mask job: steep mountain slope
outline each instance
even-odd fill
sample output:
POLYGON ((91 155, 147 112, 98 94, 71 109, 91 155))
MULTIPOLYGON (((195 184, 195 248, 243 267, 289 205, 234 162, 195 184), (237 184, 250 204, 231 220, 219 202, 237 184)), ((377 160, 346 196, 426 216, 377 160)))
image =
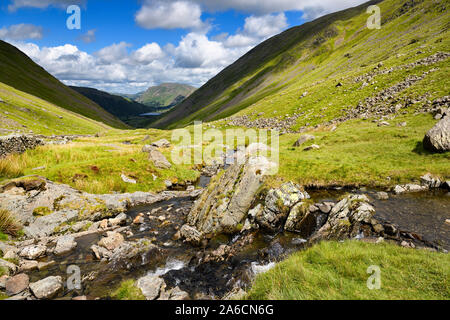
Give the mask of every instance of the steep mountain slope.
MULTIPOLYGON (((137 118, 142 114, 157 111, 156 109, 117 95, 113 95, 96 89, 83 87, 76 87, 72 86, 71 88, 96 103, 110 113, 116 116, 124 122, 135 127, 137 118)), ((143 118, 141 120, 141 126, 145 126, 149 119, 143 118)))
POLYGON ((0 40, 0 82, 6 85, 44 100, 50 103, 68 110, 117 128, 127 128, 127 126, 118 119, 87 98, 66 86, 43 69, 22 52, 8 43, 0 40))
MULTIPOLYGON (((375 0, 357 7, 328 15, 298 27, 292 28, 262 43, 224 70, 159 120, 152 124, 157 128, 170 128, 185 126, 196 120, 212 121, 238 114, 247 118, 236 124, 250 126, 248 120, 270 123, 286 120, 285 127, 297 129, 323 123, 347 116, 350 111, 342 108, 356 109, 359 103, 404 80, 411 73, 410 68, 402 67, 433 55, 439 51, 449 51, 448 29, 450 20, 448 0, 435 1, 427 0, 380 1, 375 0), (377 5, 381 8, 382 22, 381 29, 367 29, 367 19, 371 16, 365 12, 370 5, 377 5), (380 63, 381 78, 358 82, 358 76, 370 74, 380 63), (390 67, 395 68, 390 72, 383 72, 390 67)), ((436 63, 445 64, 437 72, 445 74, 446 63, 440 57, 436 63)), ((446 94, 432 90, 434 97, 446 94)), ((405 92, 412 84, 400 90, 405 92)), ((431 87, 422 86, 424 92, 431 87)))
POLYGON ((16 133, 54 135, 79 134, 93 134, 106 131, 113 129, 104 123, 93 120, 50 103, 49 102, 1 83, 0 84, 0 135, 6 135, 16 133))
POLYGON ((196 88, 189 85, 173 83, 166 83, 158 86, 151 87, 144 92, 140 94, 135 99, 136 101, 149 106, 163 109, 172 107, 176 105, 192 94, 196 89, 196 88))

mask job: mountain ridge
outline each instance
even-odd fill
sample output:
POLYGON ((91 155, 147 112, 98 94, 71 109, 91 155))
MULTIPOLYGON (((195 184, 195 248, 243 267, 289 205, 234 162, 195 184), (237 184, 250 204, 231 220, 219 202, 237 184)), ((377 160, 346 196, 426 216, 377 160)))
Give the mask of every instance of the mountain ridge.
POLYGON ((19 90, 27 93, 70 111, 92 119, 96 121, 100 121, 110 126, 123 129, 128 128, 124 123, 92 101, 68 87, 61 82, 36 63, 24 53, 12 45, 4 41, 0 40, 0 70, 0 82, 19 90))

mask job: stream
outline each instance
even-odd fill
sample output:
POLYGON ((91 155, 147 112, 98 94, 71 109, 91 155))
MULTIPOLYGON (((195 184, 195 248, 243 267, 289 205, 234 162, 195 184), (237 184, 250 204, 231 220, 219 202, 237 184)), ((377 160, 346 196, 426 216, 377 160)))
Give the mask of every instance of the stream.
MULTIPOLYGON (((68 275, 66 271, 69 265, 80 266, 83 285, 81 290, 65 291, 60 295, 60 299, 69 299, 76 296, 84 295, 90 298, 111 299, 111 294, 124 280, 137 279, 148 274, 154 274, 163 277, 169 289, 177 286, 188 293, 191 299, 219 299, 235 288, 247 289, 257 273, 266 271, 289 254, 305 247, 306 240, 300 238, 297 234, 284 232, 273 234, 258 232, 233 236, 222 236, 212 239, 203 248, 195 247, 173 237, 185 222, 185 218, 193 204, 192 198, 176 198, 171 200, 129 210, 127 214, 133 219, 139 214, 144 213, 144 223, 140 225, 130 225, 132 233, 126 240, 148 239, 160 249, 144 254, 134 261, 113 265, 96 260, 90 247, 102 238, 102 234, 91 234, 78 239, 76 249, 65 256, 49 256, 40 261, 56 261, 44 271, 35 271, 30 274, 30 281, 36 281, 50 275, 60 275, 65 279, 68 275), (224 244, 233 246, 242 242, 241 250, 224 261, 205 261, 205 252, 210 252, 224 244)), ((369 195, 376 210, 376 218, 397 225, 402 229, 419 234, 424 240, 438 244, 447 250, 450 250, 450 226, 444 221, 450 218, 450 197, 448 192, 441 190, 427 192, 398 195, 390 194, 389 200, 375 200, 375 189, 362 192, 369 195)), ((347 192, 363 193, 357 190, 308 190, 314 202, 335 201, 347 192)))

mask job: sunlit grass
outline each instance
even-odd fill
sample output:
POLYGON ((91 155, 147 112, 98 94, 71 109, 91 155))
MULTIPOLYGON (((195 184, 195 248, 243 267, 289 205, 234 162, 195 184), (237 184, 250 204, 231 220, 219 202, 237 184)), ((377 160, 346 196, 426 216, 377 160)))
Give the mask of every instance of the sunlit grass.
POLYGON ((248 294, 247 299, 264 300, 306 300, 377 299, 400 300, 407 299, 450 299, 450 285, 449 281, 450 263, 450 258, 448 254, 430 252, 425 250, 407 249, 391 244, 372 244, 355 241, 348 241, 344 243, 330 242, 323 242, 308 249, 294 254, 271 270, 266 273, 258 275, 251 289, 248 294), (379 267, 381 271, 381 289, 370 290, 367 286, 367 280, 371 274, 367 274, 368 267, 373 265, 379 267))

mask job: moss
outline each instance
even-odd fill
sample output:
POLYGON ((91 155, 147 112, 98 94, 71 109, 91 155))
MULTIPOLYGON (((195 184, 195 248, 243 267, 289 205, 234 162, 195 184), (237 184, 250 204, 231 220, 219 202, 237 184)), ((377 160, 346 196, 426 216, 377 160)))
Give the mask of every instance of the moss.
POLYGON ((0 231, 0 241, 8 241, 9 239, 7 235, 0 231))
POLYGON ((37 217, 41 216, 45 216, 49 215, 53 212, 50 208, 46 207, 38 207, 33 210, 33 216, 37 216, 37 217))
POLYGON ((1 267, 0 265, 0 276, 7 275, 9 275, 8 269, 5 267, 1 267))
POLYGON ((135 285, 135 281, 133 280, 126 280, 121 283, 120 287, 111 294, 111 297, 116 300, 145 300, 145 296, 144 296, 139 288, 135 285))

